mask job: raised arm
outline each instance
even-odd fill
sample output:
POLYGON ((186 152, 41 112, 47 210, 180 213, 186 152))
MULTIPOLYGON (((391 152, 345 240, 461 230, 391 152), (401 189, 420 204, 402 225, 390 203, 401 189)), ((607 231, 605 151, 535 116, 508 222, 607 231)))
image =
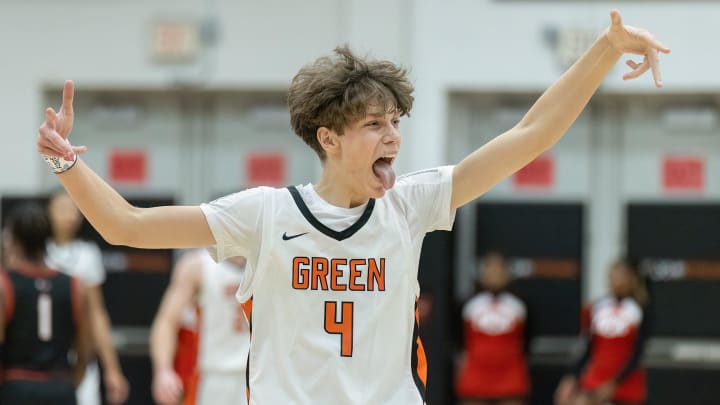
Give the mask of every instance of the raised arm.
POLYGON ((644 55, 644 61, 638 64, 630 60, 626 63, 634 70, 624 75, 623 79, 631 79, 640 76, 651 68, 657 88, 662 86, 658 62, 658 52, 669 53, 669 49, 664 46, 645 30, 623 25, 619 13, 615 9, 611 13, 611 26, 600 36, 586 53, 548 89, 541 96, 517 125, 476 150, 459 163, 453 173, 452 207, 457 208, 480 196, 501 180, 523 167, 557 142, 578 117, 592 96, 623 53, 644 55))
POLYGON ((62 170, 63 163, 68 162, 69 168, 56 176, 84 215, 105 240, 112 244, 144 248, 178 248, 199 247, 213 245, 215 241, 204 215, 199 206, 171 206, 148 208, 139 208, 131 205, 81 160, 76 156, 87 151, 84 146, 71 146, 68 137, 73 127, 74 113, 72 105, 74 94, 74 87, 72 81, 67 81, 64 86, 62 107, 57 113, 51 108, 47 108, 45 121, 38 131, 38 151, 42 154, 59 160, 58 171, 62 170))
POLYGON ((183 311, 195 302, 201 286, 202 259, 199 251, 191 251, 183 256, 175 269, 169 286, 166 291, 152 326, 150 340, 150 351, 153 368, 153 380, 152 389, 154 400, 160 404, 173 404, 178 403, 183 389, 181 380, 173 368, 174 357, 177 349, 177 335, 180 325, 183 311))

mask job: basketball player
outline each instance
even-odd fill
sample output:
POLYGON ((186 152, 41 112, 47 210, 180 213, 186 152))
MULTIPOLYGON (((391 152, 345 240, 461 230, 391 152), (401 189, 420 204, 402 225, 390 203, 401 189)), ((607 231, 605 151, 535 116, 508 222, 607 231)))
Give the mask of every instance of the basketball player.
POLYGON ((648 333, 644 308, 648 305, 648 293, 645 282, 636 265, 626 259, 620 259, 611 266, 609 274, 610 295, 594 303, 589 312, 587 329, 590 336, 585 352, 578 361, 571 374, 563 378, 556 392, 556 405, 605 405, 611 402, 616 405, 642 405, 646 398, 646 385, 645 370, 639 365, 648 333))
POLYGON ((248 371, 249 403, 423 404, 427 364, 418 333, 414 303, 418 296, 417 269, 424 235, 432 230, 452 228, 456 208, 468 203, 554 145, 577 117, 624 51, 644 55, 643 63, 628 62, 635 69, 624 77, 630 79, 652 69, 656 85, 661 86, 657 52, 670 52, 647 31, 622 25, 618 11, 612 11, 612 24, 581 58, 545 92, 517 125, 484 145, 455 166, 431 168, 396 179, 392 165, 400 149, 399 119, 411 111, 413 88, 405 70, 388 61, 362 60, 343 48, 302 68, 290 84, 288 102, 293 130, 318 154, 324 170, 316 183, 282 189, 263 187, 246 190, 200 206, 133 207, 76 156, 87 148, 67 143, 73 124, 73 83, 66 81, 61 112, 46 109, 46 122, 39 128, 38 149, 91 224, 111 243, 147 248, 187 248, 213 245, 219 261, 234 256, 247 256, 248 264, 237 298, 245 304, 252 333, 248 371))
POLYGON ((248 324, 234 295, 242 283, 242 274, 245 264, 245 258, 232 258, 217 264, 205 250, 194 250, 184 254, 173 273, 171 283, 166 292, 153 325, 151 335, 151 355, 154 369, 153 396, 159 405, 177 405, 184 396, 183 404, 212 405, 240 405, 246 403, 245 378, 248 350, 250 342, 248 324), (177 338, 185 309, 198 305, 200 314, 198 323, 199 345, 196 380, 183 383, 183 379, 173 367, 173 359, 176 353, 183 357, 184 353, 177 352, 177 338))
POLYGON ((525 332, 527 313, 525 304, 516 296, 508 290, 510 275, 508 265, 504 256, 497 252, 489 252, 482 259, 480 265, 480 278, 481 290, 464 305, 462 313, 465 332, 465 351, 459 373, 457 384, 457 393, 463 405, 524 405, 529 394, 530 385, 526 354, 526 336, 525 332))
MULTIPOLYGON (((102 290, 105 274, 100 251, 95 243, 78 239, 77 235, 83 220, 82 215, 65 191, 61 190, 51 195, 48 205, 48 212, 52 227, 52 237, 47 240, 47 262, 49 266, 69 275, 78 277, 86 286, 90 313, 90 328, 97 353, 103 369, 104 383, 108 402, 113 405, 124 403, 128 396, 128 384, 119 365, 117 353, 112 341, 110 322, 105 306, 102 290)), ((100 388, 100 372, 97 361, 93 359, 89 362, 84 381, 78 388, 78 405, 101 405, 100 388)))
POLYGON ((57 272, 45 266, 45 244, 50 235, 50 225, 43 207, 33 203, 27 203, 16 208, 9 214, 3 234, 3 254, 8 265, 8 271, 0 271, 0 346, 0 370, 2 385, 0 389, 0 404, 46 405, 76 405, 75 387, 82 379, 91 348, 87 326, 86 297, 84 287, 77 279, 57 272), (68 360, 72 351, 76 354, 74 364, 68 360))

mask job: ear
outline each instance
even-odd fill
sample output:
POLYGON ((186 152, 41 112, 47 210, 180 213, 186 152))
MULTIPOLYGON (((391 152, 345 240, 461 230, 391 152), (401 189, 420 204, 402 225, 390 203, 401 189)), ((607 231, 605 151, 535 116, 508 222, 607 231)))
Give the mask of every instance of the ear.
POLYGON ((317 140, 321 146, 325 151, 327 155, 329 155, 339 148, 339 141, 338 136, 336 132, 326 127, 319 127, 316 133, 317 140))

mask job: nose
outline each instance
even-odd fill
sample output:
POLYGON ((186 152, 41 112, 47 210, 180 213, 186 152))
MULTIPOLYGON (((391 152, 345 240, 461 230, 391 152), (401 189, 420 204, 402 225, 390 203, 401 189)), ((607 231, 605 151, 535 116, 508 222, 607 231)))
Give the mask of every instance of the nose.
POLYGON ((400 143, 402 138, 399 129, 394 126, 390 124, 383 139, 384 143, 392 144, 393 143, 400 143))

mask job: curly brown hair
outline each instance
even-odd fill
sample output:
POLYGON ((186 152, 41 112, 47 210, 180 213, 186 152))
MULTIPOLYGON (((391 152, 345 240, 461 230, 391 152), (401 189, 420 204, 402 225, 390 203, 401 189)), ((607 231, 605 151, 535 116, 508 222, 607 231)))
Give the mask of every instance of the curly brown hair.
POLYGON ((354 55, 347 46, 335 48, 334 55, 322 57, 300 69, 291 82, 288 97, 288 103, 293 131, 318 154, 321 160, 325 159, 325 153, 316 136, 319 127, 326 127, 342 135, 345 127, 353 122, 366 116, 369 106, 382 108, 389 113, 398 113, 402 116, 409 115, 414 99, 412 95, 414 88, 408 77, 408 70, 391 62, 382 60, 365 60, 354 55))

